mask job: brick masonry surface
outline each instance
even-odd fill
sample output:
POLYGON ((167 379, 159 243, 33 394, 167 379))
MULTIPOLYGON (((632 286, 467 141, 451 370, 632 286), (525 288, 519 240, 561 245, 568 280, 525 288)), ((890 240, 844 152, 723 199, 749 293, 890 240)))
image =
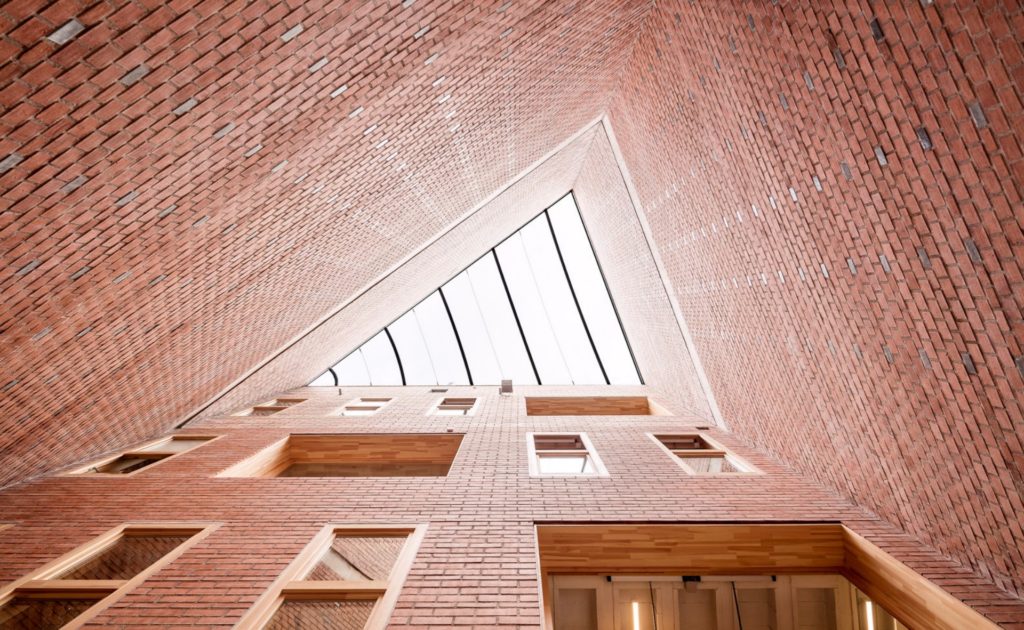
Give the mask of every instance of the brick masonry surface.
POLYGON ((187 432, 225 436, 128 478, 47 477, 0 492, 0 515, 15 526, 0 532, 0 583, 18 578, 122 522, 183 521, 220 523, 219 528, 108 609, 87 627, 231 627, 326 523, 430 524, 391 620, 391 627, 539 627, 540 619, 534 523, 542 521, 842 521, 953 593, 1010 627, 1024 627, 1024 606, 839 496, 803 479, 732 434, 715 431, 715 436, 766 474, 727 479, 700 479, 686 475, 645 433, 652 431, 675 431, 700 424, 689 417, 527 417, 523 394, 648 394, 658 402, 662 394, 642 388, 520 388, 513 397, 500 397, 493 388, 450 388, 448 395, 481 397, 476 416, 446 417, 425 415, 441 395, 426 388, 344 388, 305 388, 289 393, 308 400, 270 417, 214 417, 190 426, 187 432), (293 432, 445 432, 449 429, 466 435, 448 477, 395 478, 273 479, 219 478, 215 475, 293 432), (610 475, 602 479, 530 478, 525 434, 529 431, 586 431, 610 475), (397 397, 373 418, 332 416, 348 400, 368 395, 397 397))
POLYGON ((650 252, 602 124, 596 123, 439 238, 337 312, 211 404, 201 415, 224 413, 287 386, 303 386, 392 321, 551 204, 573 190, 645 383, 660 388, 674 408, 714 422, 650 252))
POLYGON ((1024 234, 1022 131, 1024 127, 1024 6, 1017 2, 907 2, 661 2, 646 22, 610 111, 613 128, 726 422, 732 430, 1018 595, 1024 592, 1024 357, 1024 234))
POLYGON ((242 2, 42 2, 17 0, 0 4, 0 249, 4 253, 0 270, 0 418, 1 486, 73 459, 166 430, 334 309, 603 112, 648 7, 648 2, 433 1, 362 3, 321 0, 242 2))
MULTIPOLYGON (((124 520, 187 517, 224 521, 222 529, 108 613, 111 623, 230 625, 324 521, 381 517, 432 521, 431 532, 395 618, 414 626, 431 614, 455 623, 537 622, 531 522, 535 519, 842 519, 997 621, 1018 622, 1023 589, 1024 339, 1022 108, 1024 9, 1014 2, 663 2, 327 2, 15 2, 0 3, 0 366, 0 487, 166 431, 256 369, 212 414, 284 391, 334 361, 359 331, 385 324, 429 288, 418 284, 472 260, 471 249, 433 248, 419 277, 399 264, 482 203, 507 222, 575 187, 612 285, 653 270, 607 234, 637 234, 601 132, 581 132, 606 111, 659 255, 736 446, 774 474, 746 484, 689 480, 647 454, 640 429, 626 421, 521 418, 506 400, 492 402, 475 422, 423 418, 424 400, 408 400, 413 415, 344 421, 358 429, 465 428, 473 459, 446 480, 224 480, 205 475, 280 437, 292 425, 332 429, 337 420, 300 419, 298 410, 260 421, 213 416, 198 423, 232 435, 128 480, 42 478, 0 493, 0 519, 17 525, 0 533, 0 580, 16 576, 124 520), (578 428, 583 423, 620 479, 572 483, 525 479, 521 436, 529 427, 578 428), (377 281, 395 290, 365 294, 369 308, 325 319, 377 281), (323 320, 322 335, 277 354, 323 320), (515 178, 565 143, 527 177, 515 178)), ((682 349, 656 285, 646 276, 629 289, 635 340, 682 349)), ((661 366, 659 397, 692 422, 707 415, 690 362, 661 366)), ((487 240, 508 227, 502 223, 469 233, 487 240)))

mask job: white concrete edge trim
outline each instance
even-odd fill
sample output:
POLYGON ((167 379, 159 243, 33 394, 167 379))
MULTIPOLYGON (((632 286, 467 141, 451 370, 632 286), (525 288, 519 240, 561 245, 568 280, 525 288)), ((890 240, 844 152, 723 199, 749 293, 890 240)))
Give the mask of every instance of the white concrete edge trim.
POLYGON ((444 228, 418 248, 413 250, 328 313, 287 341, 214 395, 182 416, 173 427, 178 428, 185 426, 204 411, 212 406, 238 386, 317 328, 342 311, 357 299, 425 250, 433 245, 446 234, 513 186, 546 161, 601 124, 606 116, 602 115, 588 122, 577 131, 531 164, 475 205, 460 217, 444 228))
POLYGON ((718 405, 689 329, 677 300, 673 286, 665 268, 630 173, 618 143, 609 118, 606 114, 601 117, 600 121, 609 140, 616 161, 637 217, 654 260, 656 267, 669 299, 672 308, 702 389, 715 422, 723 429, 728 428, 718 405))

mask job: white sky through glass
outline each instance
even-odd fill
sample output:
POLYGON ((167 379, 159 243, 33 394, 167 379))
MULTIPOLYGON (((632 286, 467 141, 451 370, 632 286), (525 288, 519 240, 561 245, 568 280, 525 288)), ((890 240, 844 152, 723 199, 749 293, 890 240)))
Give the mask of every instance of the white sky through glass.
POLYGON ((638 373, 582 219, 570 193, 476 261, 314 381, 310 385, 375 385, 402 385, 423 385, 496 384, 505 378, 520 384, 535 384, 539 374, 541 384, 641 384, 638 373))

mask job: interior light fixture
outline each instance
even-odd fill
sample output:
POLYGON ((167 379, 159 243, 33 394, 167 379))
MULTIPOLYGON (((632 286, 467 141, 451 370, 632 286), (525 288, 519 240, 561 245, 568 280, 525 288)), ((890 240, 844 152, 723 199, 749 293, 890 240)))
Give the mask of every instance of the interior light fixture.
POLYGON ((639 601, 632 601, 632 608, 633 630, 640 630, 640 622, 639 601))
POLYGON ((873 603, 869 600, 865 600, 865 610, 866 622, 867 630, 874 630, 875 626, 874 626, 873 603))

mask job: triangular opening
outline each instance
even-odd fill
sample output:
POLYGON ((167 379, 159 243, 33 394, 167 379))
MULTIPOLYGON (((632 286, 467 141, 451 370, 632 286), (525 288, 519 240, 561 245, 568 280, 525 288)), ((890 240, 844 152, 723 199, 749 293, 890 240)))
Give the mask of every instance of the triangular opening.
POLYGON ((641 377, 603 274, 573 195, 569 193, 546 209, 311 382, 310 386, 365 385, 495 385, 508 378, 515 383, 551 385, 588 384, 641 385, 641 377))

